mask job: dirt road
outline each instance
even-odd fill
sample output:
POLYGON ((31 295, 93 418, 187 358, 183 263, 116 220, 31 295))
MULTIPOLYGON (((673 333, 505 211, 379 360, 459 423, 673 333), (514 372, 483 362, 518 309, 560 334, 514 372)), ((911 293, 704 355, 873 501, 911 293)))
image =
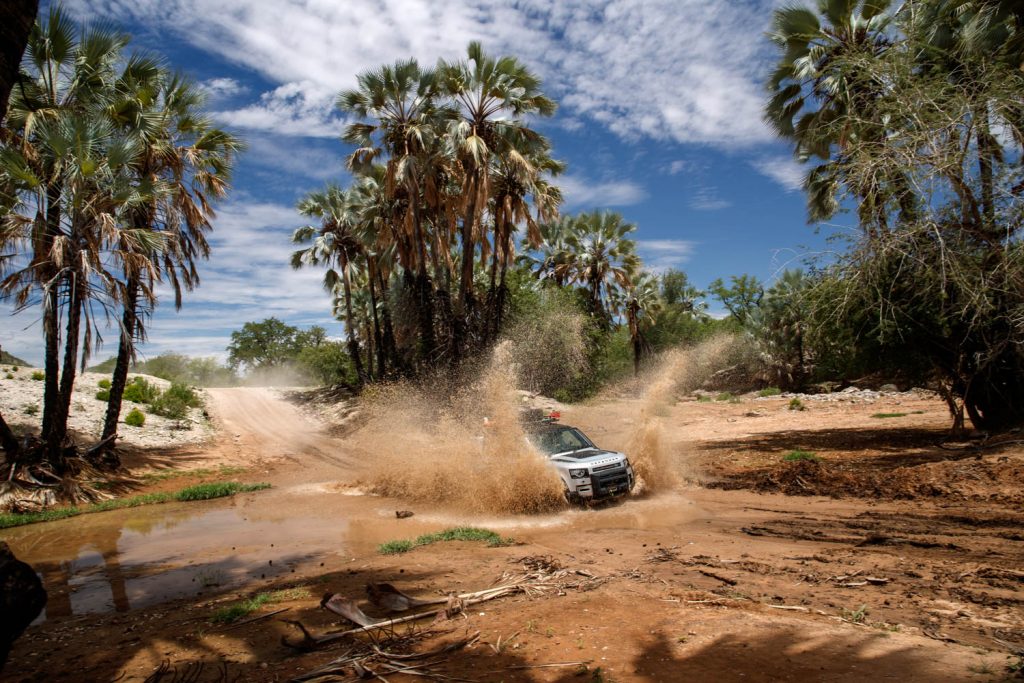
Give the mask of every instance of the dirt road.
MULTIPOLYGON (((1024 477, 1020 477, 1024 449, 1014 444, 981 448, 946 441, 946 409, 934 396, 902 394, 810 403, 805 411, 789 411, 786 398, 676 404, 663 412, 663 442, 687 484, 654 495, 594 509, 529 516, 466 514, 443 504, 425 505, 361 494, 347 486, 361 455, 267 391, 216 391, 212 404, 225 436, 211 452, 253 463, 252 476, 280 483, 272 490, 231 500, 107 513, 2 533, 13 545, 45 556, 79 538, 57 568, 69 585, 68 612, 32 629, 17 643, 6 675, 14 681, 143 679, 166 659, 181 669, 191 662, 223 663, 244 681, 284 681, 338 657, 338 648, 297 655, 280 643, 296 629, 272 618, 228 628, 209 621, 216 610, 266 590, 298 588, 255 614, 282 609, 318 634, 338 627, 336 617, 318 609, 318 596, 329 590, 359 599, 367 581, 388 581, 417 596, 476 590, 526 566, 561 566, 587 575, 556 594, 512 597, 477 606, 456 621, 402 642, 400 648, 423 651, 466 632, 481 632, 478 645, 444 658, 435 671, 477 681, 991 681, 1012 679, 1024 647, 1024 477), (465 542, 425 546, 403 555, 380 555, 376 543, 466 524, 492 529, 518 543, 496 548, 465 542), (172 576, 193 592, 160 594, 159 576, 172 576), (222 586, 195 587, 212 570, 228 574, 222 586), (785 461, 788 451, 809 451, 820 460, 785 461), (104 547, 98 539, 101 528, 118 532, 104 547), (398 521, 393 511, 413 508, 415 517, 398 521), (85 610, 88 594, 106 599, 85 610), (586 677, 577 666, 546 666, 585 661, 586 677)), ((566 409, 565 421, 583 426, 600 445, 624 449, 638 426, 634 400, 618 397, 566 409)))
POLYGON ((207 390, 210 400, 208 408, 223 437, 217 447, 224 452, 227 459, 250 462, 254 460, 278 464, 276 471, 278 476, 297 481, 314 482, 320 477, 335 480, 351 472, 354 463, 351 457, 345 456, 345 443, 326 434, 326 426, 314 420, 310 415, 302 413, 296 406, 282 399, 279 391, 267 388, 249 387, 245 388, 219 388, 207 390), (280 466, 279 460, 287 461, 287 466, 280 466))

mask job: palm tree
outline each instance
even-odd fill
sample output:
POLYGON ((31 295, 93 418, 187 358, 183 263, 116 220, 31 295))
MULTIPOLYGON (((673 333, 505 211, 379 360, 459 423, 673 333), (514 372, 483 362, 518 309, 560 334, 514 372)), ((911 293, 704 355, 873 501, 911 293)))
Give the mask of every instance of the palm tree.
POLYGON ((610 323, 614 311, 605 302, 607 292, 617 285, 623 288, 630 286, 630 275, 636 271, 639 261, 635 251, 636 243, 627 237, 637 229, 635 225, 624 221, 619 213, 594 211, 576 216, 566 242, 569 249, 575 253, 573 279, 587 288, 593 312, 601 317, 605 324, 610 323))
POLYGON ((552 116, 557 106, 540 91, 542 81, 513 56, 495 57, 485 54, 480 42, 469 43, 466 61, 439 62, 437 79, 439 91, 452 99, 460 115, 448 127, 448 138, 454 154, 465 169, 462 190, 464 204, 461 229, 461 264, 460 297, 467 319, 471 316, 474 303, 473 281, 475 246, 483 238, 479 227, 481 213, 485 210, 490 193, 491 155, 507 155, 509 137, 502 134, 509 126, 522 125, 516 120, 525 115, 552 116))
POLYGON ((634 364, 634 374, 638 376, 642 357, 651 350, 644 333, 655 321, 655 316, 661 306, 659 295, 658 279, 649 273, 641 272, 630 280, 629 284, 624 289, 624 298, 623 305, 633 352, 634 364))
MULTIPOLYGON (((877 58, 889 48, 890 40, 886 31, 893 18, 888 9, 892 0, 818 0, 818 14, 806 7, 789 6, 775 11, 770 37, 783 54, 767 85, 773 94, 766 107, 765 119, 781 136, 794 140, 796 157, 804 163, 813 156, 825 160, 809 173, 805 181, 810 217, 815 220, 828 219, 838 208, 835 196, 842 179, 842 165, 831 158, 833 146, 843 147, 859 139, 879 139, 885 134, 882 123, 873 119, 872 104, 883 86, 858 69, 850 67, 852 57, 877 58)), ((880 182, 869 182, 853 189, 861 201, 859 209, 862 225, 869 230, 884 228, 884 199, 880 182)))
POLYGON ((424 148, 431 143, 439 113, 434 106, 434 72, 420 68, 416 60, 406 60, 361 73, 357 78, 359 89, 343 91, 336 101, 342 111, 356 115, 361 121, 347 126, 343 139, 358 146, 348 159, 348 168, 357 172, 368 168, 383 156, 385 163, 384 191, 389 199, 404 203, 404 213, 395 228, 401 263, 408 274, 416 293, 421 352, 421 358, 428 359, 436 346, 433 325, 433 291, 427 269, 429 237, 424 233, 421 215, 421 180, 420 167, 424 148))
POLYGON ((293 242, 299 244, 312 242, 310 247, 293 252, 291 263, 293 268, 300 268, 305 265, 327 264, 328 269, 324 278, 324 288, 333 293, 340 288, 343 294, 348 350, 361 385, 367 378, 362 361, 352 303, 352 271, 361 259, 363 247, 356 232, 355 225, 356 218, 344 191, 333 185, 328 185, 324 191, 311 193, 299 201, 298 208, 303 215, 320 219, 320 225, 299 227, 293 235, 293 242))
POLYGON ((123 97, 109 110, 113 120, 138 141, 139 153, 133 164, 136 185, 145 199, 125 216, 132 228, 147 231, 162 238, 159 250, 139 254, 123 247, 119 251, 123 265, 122 314, 118 355, 111 382, 110 396, 101 440, 105 441, 115 436, 130 362, 134 359, 135 341, 145 337, 140 313, 155 306, 154 282, 159 279, 171 284, 176 309, 182 308, 182 289, 191 290, 200 283, 195 261, 210 254, 206 236, 214 217, 213 202, 226 196, 233 159, 243 146, 237 138, 215 127, 201 112, 205 97, 189 79, 160 69, 154 61, 133 57, 117 85, 123 97))
POLYGON ((529 268, 538 280, 553 280, 558 287, 562 287, 571 276, 575 266, 575 254, 569 247, 567 241, 576 219, 568 215, 563 215, 554 220, 544 222, 538 225, 542 243, 535 249, 529 250, 530 244, 527 240, 523 240, 523 248, 528 250, 519 260, 529 268))
MULTIPOLYGON (((515 237, 519 226, 526 225, 525 244, 534 249, 539 247, 543 239, 539 224, 556 218, 561 198, 561 191, 549 182, 546 176, 560 173, 565 165, 549 157, 550 143, 543 137, 517 126, 507 130, 518 138, 508 145, 506 154, 492 157, 493 168, 491 172, 492 194, 490 212, 493 218, 493 237, 488 296, 488 313, 486 341, 494 340, 501 327, 507 294, 506 277, 507 269, 515 254, 515 237), (536 210, 536 220, 531 213, 529 197, 536 210)), ((481 256, 486 259, 486 248, 481 256)))
POLYGON ((44 371, 43 437, 50 457, 62 464, 71 385, 74 379, 82 317, 85 313, 86 353, 96 330, 90 320, 86 301, 98 293, 93 277, 106 275, 96 249, 110 236, 111 192, 89 195, 120 173, 116 165, 126 159, 104 158, 104 146, 124 151, 102 113, 111 98, 114 69, 127 39, 104 29, 94 29, 79 35, 59 9, 53 8, 45 24, 37 23, 30 36, 21 87, 15 90, 8 113, 9 141, 3 152, 3 170, 20 203, 5 216, 4 243, 20 241, 31 246, 28 265, 6 277, 1 288, 23 308, 36 292, 43 301, 44 371), (64 360, 61 364, 59 320, 66 320, 64 360))

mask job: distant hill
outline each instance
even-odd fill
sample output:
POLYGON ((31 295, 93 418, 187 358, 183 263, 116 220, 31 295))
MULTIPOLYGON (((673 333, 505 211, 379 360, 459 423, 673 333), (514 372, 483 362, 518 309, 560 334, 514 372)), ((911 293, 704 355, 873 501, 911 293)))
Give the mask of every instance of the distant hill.
POLYGON ((29 363, 5 351, 0 351, 0 364, 7 365, 20 366, 29 367, 29 363))

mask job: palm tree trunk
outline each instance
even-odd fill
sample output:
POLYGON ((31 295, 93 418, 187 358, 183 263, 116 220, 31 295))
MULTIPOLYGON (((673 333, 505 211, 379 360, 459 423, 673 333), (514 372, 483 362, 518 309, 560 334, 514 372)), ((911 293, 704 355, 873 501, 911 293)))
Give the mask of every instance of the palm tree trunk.
MULTIPOLYGON (((45 289, 45 300, 43 316, 44 340, 44 393, 42 427, 42 439, 48 442, 57 416, 59 401, 59 351, 60 337, 58 328, 60 307, 59 284, 56 270, 52 264, 46 264, 42 269, 41 275, 45 289)), ((40 244, 34 247, 37 258, 49 259, 54 239, 60 230, 61 212, 60 199, 62 192, 61 186, 55 182, 46 187, 46 200, 45 231, 39 240, 40 244)))
POLYGON ((84 286, 78 273, 73 272, 69 278, 68 311, 63 365, 60 378, 59 397, 59 406, 47 445, 52 457, 56 456, 63 445, 67 436, 67 425, 70 414, 70 407, 77 369, 81 317, 84 304, 84 286))
POLYGON ((361 356, 360 348, 356 336, 353 322, 354 318, 352 307, 351 284, 348 265, 346 262, 342 267, 344 296, 346 309, 346 321, 345 325, 348 339, 348 352, 355 366, 358 384, 362 385, 366 383, 366 375, 361 356))
MULTIPOLYGON (((386 370, 385 355, 382 340, 381 327, 377 308, 376 291, 376 274, 373 260, 368 254, 366 258, 367 262, 368 284, 372 315, 374 348, 376 353, 377 361, 377 377, 383 380, 386 370)), ((372 358, 369 363, 372 365, 372 358)))
POLYGON ((15 462, 20 452, 20 444, 1 414, 0 415, 0 446, 4 450, 6 462, 11 463, 15 462))
POLYGON ((477 196, 479 189, 479 170, 474 170, 470 182, 470 194, 467 204, 467 209, 461 229, 462 253, 460 289, 460 297, 463 307, 463 317, 467 322, 470 318, 470 313, 473 306, 473 267, 475 247, 472 235, 476 216, 477 196))
POLYGON ((398 354, 394 333, 394 329, 389 306, 387 302, 388 290, 382 274, 379 269, 377 273, 380 288, 382 293, 382 308, 381 313, 383 321, 383 335, 384 349, 386 354, 390 359, 390 363, 393 370, 401 368, 401 361, 398 354))
POLYGON ((22 58, 30 33, 38 11, 39 0, 6 0, 0 6, 0 122, 5 117, 10 93, 17 79, 22 58))
POLYGON ((132 276, 126 284, 126 290, 117 360, 114 369, 109 392, 109 398, 101 441, 116 435, 129 368, 134 355, 134 341, 136 333, 137 322, 138 280, 132 276))
POLYGON ((508 265, 507 257, 501 265, 499 282, 497 292, 495 323, 494 334, 496 338, 502 329, 508 290, 506 283, 506 277, 508 265))

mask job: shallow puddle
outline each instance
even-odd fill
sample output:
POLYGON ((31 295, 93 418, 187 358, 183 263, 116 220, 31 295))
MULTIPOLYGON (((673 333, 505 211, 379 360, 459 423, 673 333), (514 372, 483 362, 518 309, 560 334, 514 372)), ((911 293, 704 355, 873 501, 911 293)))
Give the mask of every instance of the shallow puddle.
POLYGON ((293 573, 337 570, 376 551, 377 546, 386 540, 407 539, 448 527, 470 525, 488 528, 523 540, 571 531, 670 527, 703 514, 678 493, 628 500, 589 509, 574 509, 548 515, 507 517, 471 515, 439 510, 417 510, 415 518, 396 519, 395 510, 410 507, 400 502, 374 496, 345 495, 329 486, 309 485, 218 501, 167 504, 86 515, 67 520, 15 528, 0 533, 20 559, 32 565, 42 576, 50 598, 42 617, 101 612, 121 612, 175 599, 253 586, 293 573))

